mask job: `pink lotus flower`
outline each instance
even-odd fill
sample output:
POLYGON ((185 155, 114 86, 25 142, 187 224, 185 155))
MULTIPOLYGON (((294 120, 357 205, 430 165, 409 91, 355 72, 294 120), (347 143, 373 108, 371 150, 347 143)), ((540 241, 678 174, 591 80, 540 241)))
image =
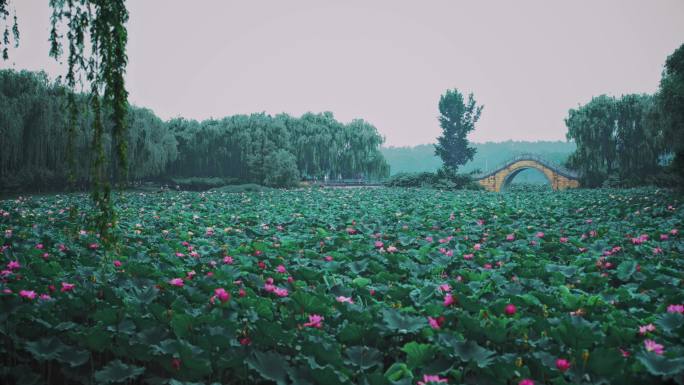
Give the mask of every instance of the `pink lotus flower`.
POLYGON ((650 352, 653 352, 658 355, 662 355, 664 351, 664 349, 663 345, 659 344, 652 340, 648 339, 644 341, 644 345, 646 350, 650 352))
POLYGON ((176 252, 175 255, 180 258, 185 257, 185 254, 180 252, 176 252))
POLYGON ((217 297, 222 303, 224 303, 230 300, 230 293, 228 292, 223 288, 216 288, 214 292, 214 296, 211 297, 210 301, 212 305, 217 297))
POLYGON ((556 361, 556 367, 562 372, 564 372, 568 370, 569 369, 571 365, 569 361, 565 359, 561 358, 558 358, 556 361))
POLYGON ((430 326, 433 329, 438 330, 442 327, 441 326, 438 320, 429 316, 428 317, 428 322, 430 326))
POLYGON ((506 315, 511 316, 515 314, 517 310, 516 306, 513 304, 509 304, 505 307, 504 311, 506 315))
POLYGON ((182 363, 182 361, 178 358, 173 358, 171 361, 171 365, 173 369, 178 370, 180 370, 182 363))
POLYGON ((671 235, 677 235, 678 233, 678 229, 672 229, 670 232, 671 235))
POLYGON ((179 287, 183 287, 184 285, 183 279, 181 278, 174 278, 169 281, 169 285, 170 284, 173 286, 179 287))
POLYGON ((668 306, 667 311, 669 313, 675 313, 684 314, 684 305, 680 304, 673 304, 668 306))
POLYGON ((122 266, 122 262, 118 260, 114 260, 116 261, 113 261, 114 266, 117 267, 117 268, 122 266))
POLYGON ((247 346, 251 344, 251 339, 249 337, 245 337, 240 339, 240 345, 245 346, 247 346))
POLYGON ((660 234, 660 239, 661 241, 665 241, 669 239, 669 238, 668 234, 660 234))
POLYGON ((351 297, 339 296, 337 298, 336 296, 336 301, 340 303, 346 303, 353 304, 354 302, 352 298, 351 297))
POLYGON ((464 254, 463 257, 466 260, 472 260, 474 258, 474 254, 464 254))
POLYGON ((35 248, 40 250, 44 249, 44 245, 41 243, 40 243, 36 245, 35 248))
POLYGON ((440 291, 445 292, 450 292, 452 289, 450 285, 448 284, 441 284, 439 287, 440 291))
POLYGON ((19 262, 17 261, 11 261, 7 264, 7 268, 10 270, 17 270, 21 268, 21 266, 19 262))
POLYGON ((329 255, 325 256, 324 259, 325 261, 329 262, 333 261, 333 257, 329 255))
POLYGON ((418 381, 418 385, 426 385, 438 383, 448 383, 448 379, 439 377, 439 375, 424 375, 422 381, 418 381))
POLYGON ((485 268, 483 269, 488 269, 486 270, 492 269, 492 264, 490 263, 485 263, 483 267, 485 268))
POLYGON ((446 307, 450 306, 455 303, 455 300, 451 293, 447 293, 444 298, 443 303, 444 306, 446 307))
POLYGON ((394 246, 388 246, 387 248, 387 252, 392 253, 394 253, 398 251, 398 249, 394 246))
POLYGON ((277 266, 276 271, 279 273, 286 273, 286 270, 285 266, 281 264, 277 266))
POLYGON ((656 247, 652 249, 652 253, 655 255, 663 253, 662 252, 662 248, 658 247, 656 247))
POLYGON ((240 288, 238 292, 239 297, 245 297, 247 293, 246 292, 244 288, 240 288))
POLYGON ((640 326, 639 329, 639 333, 640 335, 644 335, 649 332, 652 332, 656 330, 655 326, 651 323, 648 324, 643 326, 640 326))
POLYGON ((562 243, 567 243, 569 239, 568 237, 562 237, 558 240, 562 243))
POLYGON ((59 244, 58 246, 58 250, 61 252, 65 252, 65 251, 69 250, 68 247, 63 244, 59 244))
POLYGON ((517 384, 520 385, 534 385, 534 381, 530 379, 523 379, 517 384))
POLYGON ((32 300, 35 299, 36 295, 36 292, 31 290, 21 290, 19 293, 20 296, 24 298, 32 300))
POLYGON ((95 243, 91 243, 90 245, 89 243, 89 247, 91 250, 95 250, 99 248, 99 244, 95 243))
POLYGON ((225 256, 223 259, 223 263, 226 264, 233 264, 234 261, 232 257, 230 256, 225 256))
POLYGON ((67 292, 72 291, 75 286, 75 284, 71 284, 66 282, 62 282, 61 285, 61 292, 67 292))
POLYGON ((543 238, 545 236, 544 232, 540 232, 542 231, 538 232, 537 231, 536 236, 538 238, 543 238))
POLYGON ((515 240, 515 235, 511 233, 506 236, 506 240, 508 241, 512 241, 515 240))
POLYGON ((374 244, 375 247, 378 248, 382 248, 384 245, 384 243, 380 241, 375 241, 374 244))
POLYGON ((264 286, 264 290, 267 292, 274 292, 276 288, 276 286, 270 283, 265 283, 264 286))
POLYGON ((281 297, 287 297, 289 294, 288 290, 284 288, 275 288, 273 291, 276 296, 281 297))
POLYGON ((428 242, 433 242, 433 237, 429 236, 428 236, 424 238, 426 239, 425 240, 428 242))
POLYGON ((620 350, 622 357, 626 358, 630 356, 632 354, 629 352, 630 351, 624 350, 620 348, 619 350, 620 350))
POLYGON ((322 321, 325 319, 321 316, 316 314, 313 314, 308 316, 309 320, 309 322, 303 324, 303 326, 308 327, 321 328, 322 326, 322 321))
POLYGON ((50 300, 53 298, 49 295, 44 293, 39 296, 39 299, 46 301, 50 300))

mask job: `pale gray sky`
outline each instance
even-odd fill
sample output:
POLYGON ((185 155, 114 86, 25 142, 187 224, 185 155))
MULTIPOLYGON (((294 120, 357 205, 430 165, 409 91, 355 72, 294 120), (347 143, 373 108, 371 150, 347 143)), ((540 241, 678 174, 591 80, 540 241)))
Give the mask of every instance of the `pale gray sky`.
MULTIPOLYGON (((359 117, 375 125, 390 145, 409 145, 434 142, 439 133, 437 104, 440 94, 450 87, 473 93, 485 107, 482 118, 471 138, 475 141, 565 139, 564 119, 568 110, 598 94, 653 93, 657 88, 665 58, 684 42, 684 0, 576 0, 570 1, 524 0, 509 1, 291 0, 285 1, 127 0, 130 11, 127 84, 131 103, 150 108, 164 119, 180 116, 197 119, 255 112, 302 114, 308 111, 331 111, 343 122, 359 117)), ((64 72, 48 55, 49 10, 46 0, 15 0, 22 35, 21 46, 1 66, 46 71, 54 77, 64 72)))

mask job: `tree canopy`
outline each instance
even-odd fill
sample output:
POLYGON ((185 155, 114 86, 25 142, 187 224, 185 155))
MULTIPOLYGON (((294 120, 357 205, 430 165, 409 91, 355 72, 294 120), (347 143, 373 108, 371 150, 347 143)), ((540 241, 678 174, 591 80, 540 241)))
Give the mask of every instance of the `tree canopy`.
POLYGON ((436 139, 438 143, 435 146, 435 154, 439 156, 442 160, 445 168, 455 172, 461 164, 462 165, 473 159, 476 151, 474 147, 469 146, 467 135, 475 129, 475 124, 479 119, 484 106, 477 106, 473 94, 469 94, 467 102, 463 96, 456 88, 452 90, 447 90, 445 94, 441 96, 438 105, 440 114, 439 119, 440 125, 442 129, 442 135, 436 139))

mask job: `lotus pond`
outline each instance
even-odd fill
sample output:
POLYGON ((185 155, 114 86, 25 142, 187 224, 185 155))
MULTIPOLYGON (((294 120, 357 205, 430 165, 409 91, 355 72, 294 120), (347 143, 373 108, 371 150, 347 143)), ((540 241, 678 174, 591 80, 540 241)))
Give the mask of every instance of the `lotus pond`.
POLYGON ((105 384, 112 383, 181 384, 537 384, 684 384, 684 243, 680 231, 684 218, 680 198, 665 190, 583 190, 560 192, 498 194, 494 193, 362 188, 358 189, 322 189, 239 194, 208 192, 127 193, 119 204, 118 244, 106 249, 83 215, 70 215, 68 207, 75 205, 84 213, 91 209, 85 195, 61 195, 0 201, 0 235, 3 243, 0 279, 0 382, 8 384, 105 384))

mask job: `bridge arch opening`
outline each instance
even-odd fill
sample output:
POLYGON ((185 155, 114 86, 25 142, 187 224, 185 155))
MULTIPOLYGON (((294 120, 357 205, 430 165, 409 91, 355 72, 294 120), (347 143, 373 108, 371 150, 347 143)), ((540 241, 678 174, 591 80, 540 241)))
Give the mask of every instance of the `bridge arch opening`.
POLYGON ((520 167, 510 172, 505 178, 501 186, 501 191, 507 191, 511 189, 511 187, 525 185, 531 185, 538 186, 541 188, 548 188, 549 190, 553 188, 553 181, 543 170, 536 167, 520 167))

